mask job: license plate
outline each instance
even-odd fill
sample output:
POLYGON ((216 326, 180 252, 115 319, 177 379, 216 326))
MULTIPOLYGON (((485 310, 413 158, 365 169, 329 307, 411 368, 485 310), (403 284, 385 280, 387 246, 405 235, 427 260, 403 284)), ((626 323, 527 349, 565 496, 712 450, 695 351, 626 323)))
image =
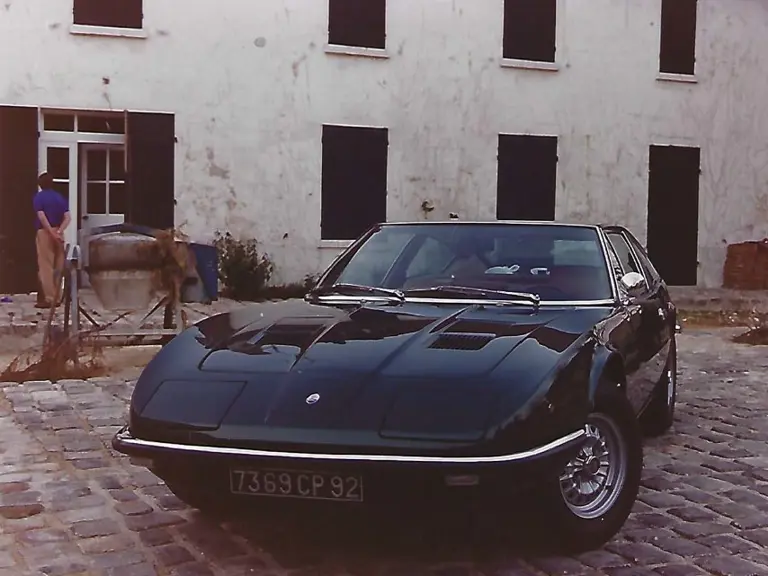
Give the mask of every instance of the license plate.
POLYGON ((236 470, 230 470, 231 493, 239 495, 247 495, 281 497, 306 499, 363 502, 363 488, 362 477, 350 475, 291 470, 236 470))

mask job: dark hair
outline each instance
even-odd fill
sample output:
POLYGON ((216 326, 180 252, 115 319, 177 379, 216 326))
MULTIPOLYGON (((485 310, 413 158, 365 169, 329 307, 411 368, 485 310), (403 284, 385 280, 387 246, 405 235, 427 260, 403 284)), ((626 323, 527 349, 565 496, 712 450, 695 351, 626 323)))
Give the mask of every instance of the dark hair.
POLYGON ((38 179, 38 183, 41 189, 49 189, 53 187, 53 178, 46 172, 40 174, 38 179))

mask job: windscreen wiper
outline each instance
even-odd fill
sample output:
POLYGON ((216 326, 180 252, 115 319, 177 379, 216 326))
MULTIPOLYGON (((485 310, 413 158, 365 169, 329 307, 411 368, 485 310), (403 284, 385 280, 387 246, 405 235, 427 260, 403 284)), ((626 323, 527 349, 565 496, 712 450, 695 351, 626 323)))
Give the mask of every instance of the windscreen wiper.
POLYGON ((540 303, 540 298, 537 294, 522 292, 517 292, 489 289, 471 287, 456 285, 442 285, 432 287, 407 290, 403 294, 414 296, 425 296, 431 294, 457 294, 463 296, 478 296, 487 298, 502 297, 505 299, 522 299, 538 307, 540 303))
POLYGON ((384 296, 395 299, 402 303, 405 299, 403 292, 393 289, 349 283, 336 283, 331 285, 316 288, 309 293, 310 296, 324 296, 336 294, 348 295, 351 293, 353 294, 364 293, 384 296))

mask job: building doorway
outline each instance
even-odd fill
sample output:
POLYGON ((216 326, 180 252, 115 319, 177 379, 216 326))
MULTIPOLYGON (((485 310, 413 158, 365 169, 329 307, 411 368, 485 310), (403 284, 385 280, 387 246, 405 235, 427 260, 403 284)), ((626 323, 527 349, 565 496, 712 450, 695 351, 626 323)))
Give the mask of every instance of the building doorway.
MULTIPOLYGON (((40 117, 39 163, 41 170, 50 172, 54 179, 56 189, 68 199, 73 225, 65 233, 65 241, 79 244, 83 264, 88 265, 88 237, 92 229, 99 226, 124 223, 125 219, 126 191, 125 140, 125 119, 123 113, 118 113, 51 110, 41 110, 40 117)), ((80 277, 81 285, 88 286, 87 277, 80 277)))

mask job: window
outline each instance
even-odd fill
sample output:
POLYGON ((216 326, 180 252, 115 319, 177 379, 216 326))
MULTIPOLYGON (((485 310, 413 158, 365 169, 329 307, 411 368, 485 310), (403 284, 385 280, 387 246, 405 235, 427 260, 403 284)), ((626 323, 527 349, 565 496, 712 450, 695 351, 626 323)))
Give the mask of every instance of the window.
POLYGON ((503 47, 503 58, 510 59, 554 63, 556 47, 556 8, 557 0, 504 0, 503 47))
POLYGON ((607 240, 607 248, 609 260, 609 265, 613 275, 617 281, 624 275, 621 264, 617 255, 614 247, 610 240, 607 240))
POLYGON ((109 147, 100 147, 84 145, 83 171, 85 178, 84 187, 85 203, 85 210, 88 215, 124 215, 127 211, 125 188, 125 157, 124 150, 121 146, 109 147))
POLYGON ((662 0, 660 43, 660 72, 670 74, 693 75, 695 67, 695 51, 697 8, 697 0, 662 0))
POLYGON ((422 223, 379 226, 355 249, 333 265, 323 283, 327 286, 336 282, 353 282, 394 289, 411 290, 442 285, 448 283, 474 288, 538 293, 543 300, 575 301, 608 299, 612 297, 612 287, 597 229, 589 227, 559 225, 471 223, 422 223))
POLYGON ((136 29, 141 29, 143 25, 143 0, 74 0, 73 11, 73 21, 74 25, 136 29))
POLYGON ((607 235, 619 259, 624 273, 635 272, 642 275, 643 273, 634 256, 629 245, 623 235, 612 232, 607 235))
POLYGON ((586 266, 600 268, 604 268, 605 264, 604 257, 600 245, 590 240, 554 240, 552 255, 554 266, 586 266))
POLYGON ((386 44, 386 0, 329 0, 329 44, 354 47, 384 49, 386 44))
POLYGON ((439 241, 438 239, 427 237, 421 245, 418 251, 410 263, 406 271, 406 278, 409 280, 430 274, 435 275, 440 273, 447 269, 457 255, 448 245, 439 241))
POLYGON ((555 219, 558 138, 553 136, 511 135, 499 135, 498 154, 497 199, 497 220, 526 220, 551 221, 555 219))
POLYGON ((331 240, 354 240, 375 224, 386 221, 387 170, 388 160, 388 130, 383 128, 333 126, 327 125, 323 127, 322 146, 321 238, 331 240))
POLYGON ((649 283, 653 285, 661 280, 661 278, 658 272, 653 265, 644 248, 639 244, 635 238, 630 237, 629 240, 639 258, 642 267, 645 273, 646 278, 648 278, 649 283))
POLYGON ((407 230, 397 231, 389 235, 375 234, 366 242, 367 250, 356 252, 349 262, 342 277, 337 281, 366 285, 377 286, 383 283, 394 262, 398 259, 405 248, 413 239, 413 234, 407 230))

